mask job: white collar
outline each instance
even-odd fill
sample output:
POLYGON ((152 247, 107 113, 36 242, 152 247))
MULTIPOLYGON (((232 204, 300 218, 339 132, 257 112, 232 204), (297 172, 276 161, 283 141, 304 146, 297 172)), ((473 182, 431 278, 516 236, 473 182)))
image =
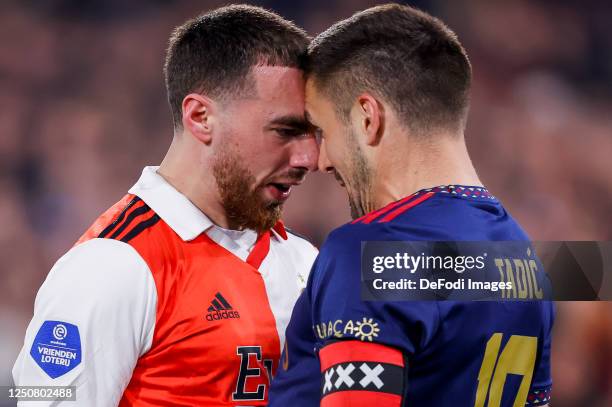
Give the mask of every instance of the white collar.
POLYGON ((139 197, 185 241, 189 241, 194 239, 215 224, 210 219, 186 197, 178 191, 161 176, 157 172, 158 166, 148 166, 143 169, 141 176, 134 186, 128 192, 139 197))

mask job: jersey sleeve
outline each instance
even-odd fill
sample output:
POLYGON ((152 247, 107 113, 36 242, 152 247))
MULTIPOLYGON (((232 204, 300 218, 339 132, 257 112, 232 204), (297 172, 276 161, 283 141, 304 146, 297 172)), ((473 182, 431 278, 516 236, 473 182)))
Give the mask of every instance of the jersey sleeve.
MULTIPOLYGON (((34 315, 27 329, 23 346, 13 368, 13 378, 16 386, 76 386, 76 402, 65 402, 68 406, 116 406, 128 384, 137 361, 151 346, 155 321, 157 297, 154 280, 146 263, 132 247, 125 243, 108 239, 92 239, 73 248, 54 265, 37 294, 34 307, 34 315)), ((37 402, 31 403, 36 406, 53 405, 63 405, 63 402, 37 402)), ((18 406, 30 405, 23 400, 18 406)))
POLYGON ((321 406, 333 407, 346 405, 357 406, 401 406, 405 395, 406 373, 410 366, 411 356, 425 348, 438 330, 440 317, 436 302, 406 302, 362 301, 360 276, 361 242, 369 240, 390 240, 388 236, 376 230, 365 234, 358 230, 340 230, 331 235, 321 252, 312 280, 314 330, 317 338, 322 382, 321 406))
POLYGON ((526 402, 526 406, 543 406, 548 404, 551 400, 552 381, 551 368, 551 353, 552 331, 554 320, 555 311, 553 302, 546 302, 545 305, 543 315, 546 321, 545 328, 543 334, 543 344, 541 349, 540 356, 537 360, 533 378, 526 402))

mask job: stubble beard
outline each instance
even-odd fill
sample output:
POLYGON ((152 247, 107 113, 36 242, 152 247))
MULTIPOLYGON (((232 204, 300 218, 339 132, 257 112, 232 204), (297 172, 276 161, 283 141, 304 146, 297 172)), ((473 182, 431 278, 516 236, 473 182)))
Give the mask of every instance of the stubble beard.
POLYGON ((372 171, 365 158, 357 141, 356 136, 352 130, 349 130, 349 137, 350 165, 350 182, 352 193, 347 190, 352 220, 363 216, 367 213, 374 209, 374 204, 372 200, 372 171))
POLYGON ((248 168, 242 165, 243 160, 238 151, 233 151, 226 147, 219 151, 213 162, 212 171, 215 178, 222 205, 231 228, 236 229, 252 229, 259 233, 269 230, 278 222, 281 216, 282 204, 278 202, 266 202, 263 198, 263 185, 252 189, 256 182, 255 178, 248 168))

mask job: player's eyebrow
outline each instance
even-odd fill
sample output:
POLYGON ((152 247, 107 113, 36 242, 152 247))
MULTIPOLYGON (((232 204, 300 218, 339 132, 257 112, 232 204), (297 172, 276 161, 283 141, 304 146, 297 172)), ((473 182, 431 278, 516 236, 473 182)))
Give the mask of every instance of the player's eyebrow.
POLYGON ((310 123, 304 116, 296 115, 287 115, 275 118, 271 121, 267 127, 270 127, 276 125, 280 125, 285 126, 306 132, 310 131, 312 127, 310 123))

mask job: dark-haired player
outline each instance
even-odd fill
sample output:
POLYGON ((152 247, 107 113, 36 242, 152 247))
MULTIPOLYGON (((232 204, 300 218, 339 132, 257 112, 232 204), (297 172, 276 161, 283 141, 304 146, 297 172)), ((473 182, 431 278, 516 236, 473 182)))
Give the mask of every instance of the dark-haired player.
POLYGON ((483 187, 468 156, 463 134, 467 116, 471 69, 466 53, 455 36, 441 21, 413 8, 397 5, 385 5, 362 11, 322 32, 310 45, 306 95, 307 112, 322 137, 318 168, 335 174, 347 191, 354 220, 332 232, 318 254, 306 290, 296 304, 288 330, 282 365, 271 388, 270 406, 389 406, 482 407, 546 405, 550 397, 550 340, 554 313, 551 302, 416 302, 361 301, 360 262, 362 241, 477 241, 506 240, 525 241, 529 238, 496 198, 483 187))
POLYGON ((16 385, 76 386, 76 401, 67 404, 83 406, 177 406, 266 405, 269 380, 278 365, 286 324, 317 252, 309 243, 286 231, 279 219, 280 209, 292 191, 317 164, 318 147, 304 117, 304 78, 300 63, 309 41, 303 31, 272 12, 249 6, 227 6, 200 16, 177 28, 171 36, 165 66, 165 79, 174 122, 174 140, 160 167, 145 167, 141 177, 124 198, 102 215, 70 251, 55 264, 37 295, 33 318, 26 332, 25 343, 12 371, 16 385))

